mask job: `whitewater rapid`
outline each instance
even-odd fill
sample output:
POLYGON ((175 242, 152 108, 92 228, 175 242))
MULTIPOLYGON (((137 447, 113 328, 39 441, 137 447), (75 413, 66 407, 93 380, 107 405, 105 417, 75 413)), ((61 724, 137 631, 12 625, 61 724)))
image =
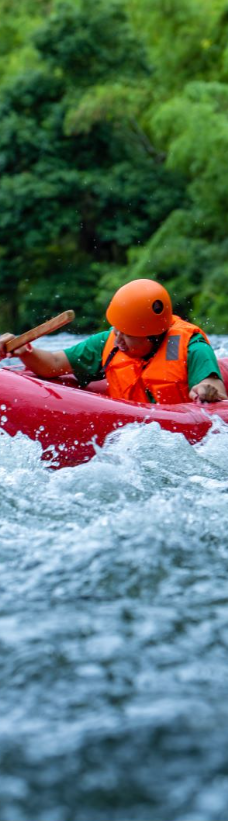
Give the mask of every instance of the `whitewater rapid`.
MULTIPOLYGON (((42 448, 19 433, 13 440, 3 430, 0 435, 0 590, 1 691, 0 708, 0 821, 200 821, 226 821, 228 798, 227 740, 228 598, 227 590, 228 558, 227 514, 228 492, 228 427, 215 419, 214 429, 220 426, 219 434, 210 431, 205 440, 192 448, 182 435, 162 431, 156 423, 147 426, 132 424, 110 436, 102 449, 95 446, 94 459, 80 466, 52 472, 40 458, 42 448)), ((219 356, 228 355, 228 337, 211 339, 219 356)), ((72 343, 72 337, 60 334, 57 347, 72 343)), ((46 340, 44 346, 56 347, 56 339, 46 340)))

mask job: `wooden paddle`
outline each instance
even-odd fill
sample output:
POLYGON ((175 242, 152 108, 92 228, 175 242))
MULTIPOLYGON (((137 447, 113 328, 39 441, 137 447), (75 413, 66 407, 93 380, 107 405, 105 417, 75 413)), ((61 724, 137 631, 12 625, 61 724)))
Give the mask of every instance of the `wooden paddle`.
POLYGON ((30 342, 31 342, 40 337, 55 331, 73 320, 75 316, 74 310, 66 310, 64 312, 34 328, 16 337, 14 337, 4 344, 7 352, 8 353, 14 351, 30 342))

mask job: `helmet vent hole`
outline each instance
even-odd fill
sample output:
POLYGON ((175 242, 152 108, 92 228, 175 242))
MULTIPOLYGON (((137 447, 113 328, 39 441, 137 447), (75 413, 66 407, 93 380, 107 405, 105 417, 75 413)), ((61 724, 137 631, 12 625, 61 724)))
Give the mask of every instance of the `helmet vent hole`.
POLYGON ((163 310, 164 306, 162 301, 160 300, 155 300, 152 305, 152 308, 155 314, 161 314, 163 310))

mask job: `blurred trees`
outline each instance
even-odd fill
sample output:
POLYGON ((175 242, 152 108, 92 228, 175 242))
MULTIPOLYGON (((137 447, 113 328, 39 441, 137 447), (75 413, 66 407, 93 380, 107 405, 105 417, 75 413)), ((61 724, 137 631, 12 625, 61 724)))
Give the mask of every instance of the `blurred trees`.
POLYGON ((105 307, 114 289, 134 276, 155 276, 170 288, 176 311, 202 322, 212 331, 228 331, 227 278, 228 215, 227 157, 228 55, 227 36, 228 16, 225 0, 163 0, 114 0, 97 2, 73 0, 38 0, 34 10, 30 0, 22 0, 20 5, 0 0, 0 8, 3 25, 0 37, 0 107, 1 117, 0 150, 1 179, 0 192, 0 329, 11 328, 18 331, 61 309, 72 306, 76 308, 78 330, 92 330, 100 326, 105 307))
MULTIPOLYGON (((151 45, 151 54, 156 66, 156 95, 147 109, 144 125, 157 150, 163 150, 166 155, 166 168, 182 172, 186 178, 188 199, 184 208, 170 214, 163 224, 139 253, 130 252, 131 271, 134 276, 148 275, 152 264, 156 275, 171 289, 177 309, 206 324, 210 331, 228 332, 228 173, 227 169, 228 123, 228 9, 225 0, 186 0, 180 5, 177 0, 154 0, 148 20, 147 35, 151 45)), ((140 7, 143 20, 149 9, 147 0, 142 0, 140 7)))
POLYGON ((2 178, 0 195, 1 223, 0 293, 5 305, 1 321, 21 328, 34 321, 71 304, 76 308, 78 329, 95 328, 100 317, 99 303, 96 299, 101 272, 124 265, 128 248, 148 239, 166 217, 184 199, 184 184, 180 174, 164 168, 140 126, 139 118, 148 98, 148 86, 152 81, 152 70, 143 45, 134 34, 125 14, 118 3, 94 5, 90 0, 86 0, 79 11, 72 3, 60 3, 36 30, 32 40, 37 52, 37 64, 30 72, 19 74, 2 84, 0 112, 1 116, 0 155, 2 178))

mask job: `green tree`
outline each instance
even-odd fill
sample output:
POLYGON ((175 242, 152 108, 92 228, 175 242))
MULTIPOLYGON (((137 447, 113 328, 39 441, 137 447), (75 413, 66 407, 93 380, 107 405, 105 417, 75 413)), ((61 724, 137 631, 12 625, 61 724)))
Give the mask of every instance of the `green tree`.
MULTIPOLYGON (((228 50, 227 45, 228 23, 227 3, 223 0, 186 0, 180 5, 177 0, 155 0, 145 29, 145 12, 148 7, 147 0, 142 0, 140 8, 142 28, 149 44, 156 78, 156 94, 152 96, 142 120, 146 132, 157 151, 164 152, 166 169, 183 173, 187 182, 185 207, 170 214, 141 250, 132 249, 128 256, 132 276, 148 275, 151 270, 170 287, 176 309, 205 323, 210 331, 228 331, 227 263, 228 197, 227 157, 228 137, 227 117, 228 109, 228 50)), ((135 13, 134 0, 129 0, 133 20, 135 13)))
POLYGON ((128 17, 119 2, 95 4, 87 0, 79 7, 71 2, 56 4, 32 37, 37 56, 37 66, 28 74, 20 75, 2 85, 0 108, 2 126, 0 136, 0 161, 2 173, 0 204, 2 216, 0 231, 0 290, 2 309, 0 316, 2 329, 10 324, 17 331, 34 321, 71 304, 75 305, 77 317, 76 327, 80 330, 98 327, 101 309, 97 296, 104 271, 108 270, 112 289, 112 271, 117 269, 121 277, 127 262, 128 250, 149 239, 172 210, 185 202, 185 184, 183 175, 164 168, 163 157, 153 146, 139 123, 148 103, 153 73, 144 45, 134 33, 128 17))

